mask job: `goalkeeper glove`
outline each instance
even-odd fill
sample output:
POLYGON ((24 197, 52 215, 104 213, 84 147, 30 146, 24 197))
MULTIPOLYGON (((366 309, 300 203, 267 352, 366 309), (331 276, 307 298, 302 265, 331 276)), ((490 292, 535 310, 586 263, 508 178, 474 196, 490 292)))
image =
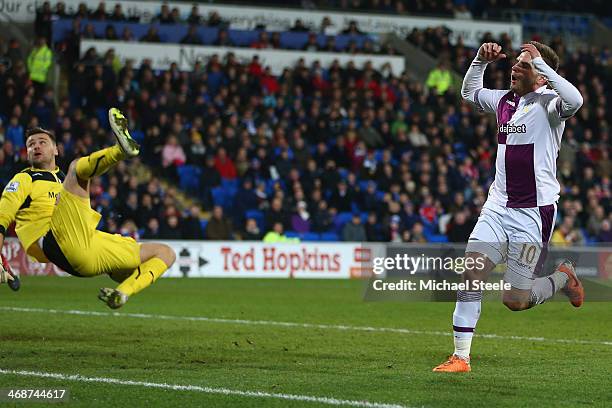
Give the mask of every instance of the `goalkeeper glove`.
POLYGON ((20 286, 20 281, 18 277, 12 273, 11 268, 5 256, 1 254, 0 273, 0 284, 7 283, 12 290, 15 291, 19 290, 20 286))

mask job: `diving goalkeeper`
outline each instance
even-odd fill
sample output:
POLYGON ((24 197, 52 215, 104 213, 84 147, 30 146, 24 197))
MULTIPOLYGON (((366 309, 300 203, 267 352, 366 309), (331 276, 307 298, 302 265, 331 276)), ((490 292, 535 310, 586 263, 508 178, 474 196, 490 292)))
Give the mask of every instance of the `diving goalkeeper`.
MULTIPOLYGON (((65 176, 56 165, 57 147, 53 132, 40 128, 29 129, 26 133, 27 156, 31 166, 16 174, 6 186, 0 199, 0 249, 4 242, 6 231, 12 222, 16 221, 16 233, 27 254, 42 263, 51 262, 70 274, 79 277, 90 277, 106 274, 120 284, 115 288, 102 288, 98 297, 114 310, 127 302, 128 298, 155 282, 175 261, 176 255, 168 245, 156 243, 138 243, 134 239, 95 230, 102 216, 90 207, 89 180, 106 172, 119 161, 139 155, 139 146, 130 136, 127 126, 127 120, 119 110, 112 108, 109 112, 109 119, 117 144, 72 161, 65 176)), ((5 280, 12 280, 2 267, 5 280)))

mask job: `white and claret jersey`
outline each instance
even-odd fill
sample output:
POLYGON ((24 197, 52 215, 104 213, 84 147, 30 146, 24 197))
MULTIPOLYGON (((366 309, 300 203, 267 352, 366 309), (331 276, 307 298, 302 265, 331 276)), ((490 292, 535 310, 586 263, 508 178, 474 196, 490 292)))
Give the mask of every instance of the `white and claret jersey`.
POLYGON ((578 89, 559 75, 539 57, 532 60, 536 71, 547 78, 552 90, 544 86, 521 97, 508 90, 493 90, 484 88, 482 79, 487 63, 479 60, 478 56, 472 63, 464 79, 462 90, 462 96, 486 112, 495 113, 497 117, 498 132, 497 136, 498 142, 495 179, 489 191, 488 201, 510 208, 530 208, 554 204, 559 198, 560 187, 556 177, 556 163, 566 119, 572 116, 581 106, 583 101, 578 89))
POLYGON ((4 234, 12 222, 16 221, 16 233, 22 245, 28 254, 40 259, 40 253, 32 245, 49 230, 57 195, 61 191, 64 174, 58 169, 52 171, 38 169, 30 167, 16 174, 6 186, 0 199, 0 232, 4 234))

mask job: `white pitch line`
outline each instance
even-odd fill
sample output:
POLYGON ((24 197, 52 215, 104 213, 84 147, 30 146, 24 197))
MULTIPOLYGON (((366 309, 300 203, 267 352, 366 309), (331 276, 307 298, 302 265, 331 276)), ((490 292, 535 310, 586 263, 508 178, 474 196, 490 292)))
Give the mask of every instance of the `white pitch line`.
POLYGON ((276 393, 272 393, 261 391, 247 391, 223 388, 212 387, 193 385, 185 385, 147 382, 143 381, 123 380, 114 378, 96 377, 88 377, 77 374, 73 375, 46 372, 0 369, 0 374, 33 377, 58 379, 58 380, 119 385, 138 386, 142 387, 164 389, 176 391, 198 392, 210 394, 219 394, 233 396, 264 398, 269 398, 326 404, 329 405, 374 408, 407 408, 401 405, 352 400, 346 400, 328 397, 320 397, 304 395, 276 393))
MULTIPOLYGON (((10 307, 0 307, 0 310, 18 312, 26 312, 90 316, 113 317, 124 317, 148 319, 195 321, 230 324, 274 326, 332 330, 371 332, 383 332, 416 335, 452 336, 452 332, 426 331, 398 328, 341 325, 306 323, 260 320, 253 320, 218 318, 193 316, 180 316, 134 313, 104 312, 77 310, 69 310, 34 308, 10 307)), ((570 344, 601 345, 612 346, 612 341, 602 340, 584 340, 521 336, 479 333, 475 336, 481 338, 503 340, 531 341, 570 344)))

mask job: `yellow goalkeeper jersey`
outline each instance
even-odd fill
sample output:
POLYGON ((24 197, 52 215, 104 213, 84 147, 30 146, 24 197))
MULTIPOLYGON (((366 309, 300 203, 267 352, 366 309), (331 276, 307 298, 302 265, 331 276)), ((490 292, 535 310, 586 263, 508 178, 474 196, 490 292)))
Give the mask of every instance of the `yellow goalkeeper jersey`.
POLYGON ((7 230, 13 221, 16 221, 16 233, 22 245, 28 254, 44 262, 44 256, 37 246, 31 246, 49 230, 51 218, 54 210, 57 196, 61 189, 64 175, 58 168, 52 171, 38 169, 31 167, 16 174, 6 186, 0 199, 0 232, 5 235, 7 230))

